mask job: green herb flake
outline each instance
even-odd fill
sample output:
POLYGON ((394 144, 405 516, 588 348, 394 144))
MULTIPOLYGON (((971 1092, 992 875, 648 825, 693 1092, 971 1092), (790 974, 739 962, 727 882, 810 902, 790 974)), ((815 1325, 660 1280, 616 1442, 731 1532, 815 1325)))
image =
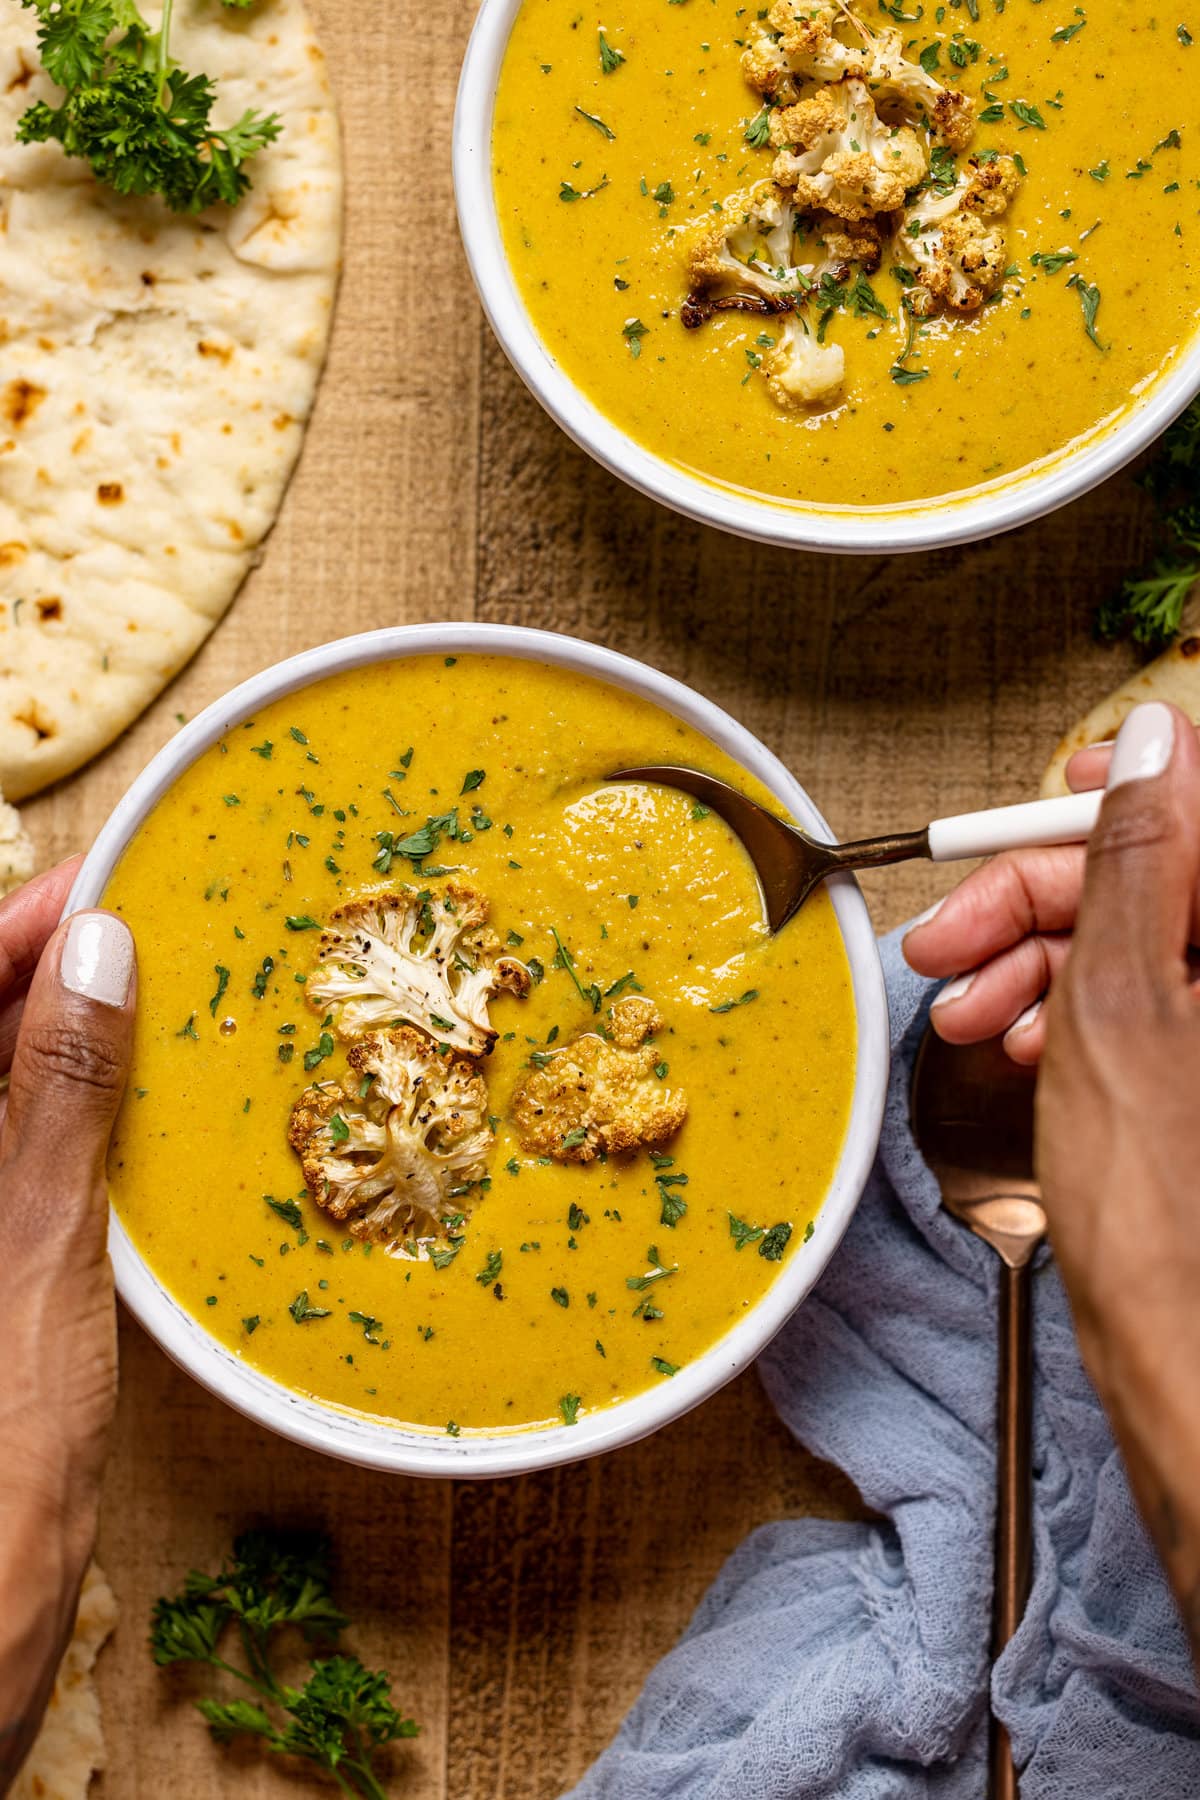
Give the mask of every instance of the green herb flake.
POLYGON ((608 75, 616 71, 626 60, 623 52, 608 43, 604 30, 599 30, 598 35, 598 45, 601 70, 603 74, 608 75))
POLYGON ((330 1310, 311 1306, 307 1290, 302 1290, 295 1298, 288 1310, 294 1322, 298 1324, 324 1318, 331 1316, 330 1310))
POLYGON ((729 999, 709 1007, 708 1012, 719 1015, 726 1014, 737 1008, 755 1001, 759 997, 757 989, 749 989, 736 999, 729 999))
POLYGON ((214 1018, 219 1005, 227 989, 230 978, 230 970, 220 964, 214 966, 214 972, 218 978, 216 991, 208 1002, 210 1013, 214 1018))

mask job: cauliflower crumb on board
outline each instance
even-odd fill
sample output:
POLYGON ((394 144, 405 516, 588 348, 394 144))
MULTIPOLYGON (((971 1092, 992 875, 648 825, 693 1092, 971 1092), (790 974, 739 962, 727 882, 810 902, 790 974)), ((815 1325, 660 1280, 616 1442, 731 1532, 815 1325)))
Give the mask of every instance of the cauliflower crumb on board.
POLYGON ((812 4, 812 0, 777 0, 740 59, 745 79, 763 97, 763 110, 746 135, 752 147, 774 151, 771 177, 727 197, 685 237, 690 293, 680 317, 693 330, 721 309, 782 315, 781 333, 761 338, 766 354, 755 359, 778 406, 828 406, 840 395, 846 374, 843 350, 824 340, 832 316, 843 307, 861 316, 890 317, 868 282, 887 250, 901 287, 908 334, 892 372, 895 381, 921 380, 924 373, 907 368, 919 319, 938 313, 973 314, 1001 288, 1007 264, 1006 236, 998 221, 1020 184, 1016 158, 980 151, 958 166, 975 133, 975 101, 907 58, 899 31, 869 27, 844 5, 812 4))
POLYGON ((36 861, 33 843, 23 826, 16 808, 6 802, 0 793, 0 895, 8 893, 21 885, 33 875, 36 861))

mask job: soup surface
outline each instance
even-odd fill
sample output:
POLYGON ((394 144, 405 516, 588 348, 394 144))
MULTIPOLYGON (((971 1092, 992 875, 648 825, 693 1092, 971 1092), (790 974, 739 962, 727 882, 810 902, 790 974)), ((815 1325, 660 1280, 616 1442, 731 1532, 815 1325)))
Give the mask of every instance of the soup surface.
POLYGON ((868 24, 900 24, 907 54, 975 98, 980 119, 971 149, 1019 155, 1025 176, 1005 220, 1010 268, 998 297, 972 316, 923 321, 901 380, 893 375, 904 348, 903 290, 885 258, 872 284, 890 318, 837 313, 828 334, 845 348, 846 376, 840 400, 822 410, 776 406, 759 372, 772 322, 729 312, 690 332, 679 321, 687 289, 683 235, 729 194, 771 174, 772 149, 748 145, 744 132, 763 102, 744 82, 738 58, 766 14, 728 0, 613 0, 601 11, 523 0, 500 79, 493 135, 494 185, 507 252, 525 305, 547 348, 585 395, 645 448, 718 484, 796 503, 889 508, 999 484, 1108 426, 1192 338, 1200 312, 1200 134, 1192 121, 1200 58, 1200 21, 1118 0, 1084 7, 1071 0, 984 0, 965 6, 859 8, 868 24), (1095 341, 1086 332, 1085 300, 1093 304, 1095 341))
POLYGON ((851 980, 833 908, 821 894, 775 939, 766 934, 751 865, 724 823, 672 789, 605 785, 605 772, 628 762, 689 762, 755 791, 752 782, 700 735, 639 698, 535 664, 478 657, 423 657, 330 678, 268 708, 200 758, 163 799, 124 854, 105 898, 134 928, 140 951, 140 996, 134 1069, 109 1161, 113 1203, 140 1251, 185 1308, 245 1360, 292 1388, 331 1403, 431 1430, 516 1429, 569 1420, 669 1379, 738 1321, 803 1245, 839 1157, 850 1106, 855 1050, 851 980), (451 1254, 413 1262, 346 1234, 307 1191, 286 1135, 290 1111, 307 1084, 346 1076, 345 1050, 305 997, 321 925, 336 906, 407 882, 439 895, 447 869, 489 896, 499 939, 534 972, 528 998, 499 993, 490 1004, 498 1042, 482 1061, 494 1137, 485 1184, 469 1196, 451 1254), (576 1032, 594 1029, 593 982, 607 1017, 611 989, 653 999, 665 1022, 655 1041, 658 1079, 687 1095, 687 1121, 660 1150, 578 1164, 544 1160, 524 1149, 511 1120, 515 1088, 576 1032), (456 813, 433 855, 388 858, 386 847, 456 813))

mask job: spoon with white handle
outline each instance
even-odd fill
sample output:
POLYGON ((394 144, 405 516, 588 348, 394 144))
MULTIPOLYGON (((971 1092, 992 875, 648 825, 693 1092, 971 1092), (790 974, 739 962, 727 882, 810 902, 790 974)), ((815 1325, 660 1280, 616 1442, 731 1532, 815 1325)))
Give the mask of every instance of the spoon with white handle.
POLYGON ((776 933, 797 912, 817 885, 833 874, 920 859, 945 862, 989 856, 1005 850, 1084 842, 1095 827, 1103 795, 1098 791, 980 811, 935 821, 923 830, 841 844, 822 843, 718 779, 686 767, 661 765, 618 770, 607 778, 612 781, 638 781, 682 789, 725 820, 742 841, 756 869, 762 887, 769 929, 776 933))

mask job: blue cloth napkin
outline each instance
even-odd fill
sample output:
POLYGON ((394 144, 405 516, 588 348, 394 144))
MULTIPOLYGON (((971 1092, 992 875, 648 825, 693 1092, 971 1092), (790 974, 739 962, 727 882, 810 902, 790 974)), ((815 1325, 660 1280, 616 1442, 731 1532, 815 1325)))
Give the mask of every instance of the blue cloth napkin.
MULTIPOLYGON (((820 1284, 759 1362, 765 1385, 782 1418, 803 1444, 846 1469, 885 1524, 785 1519, 756 1530, 727 1562, 678 1645, 654 1671, 615 1740, 574 1791, 575 1800, 984 1800, 995 1440, 996 1262, 992 1252, 939 1210, 939 1194, 908 1133, 908 1080, 933 990, 905 967, 896 935, 881 946, 890 996, 894 1064, 881 1152, 853 1224, 820 1284)), ((1200 1794, 1200 1704, 1182 1629, 1099 1404, 1080 1362, 1064 1292, 1049 1258, 1035 1271, 1035 1579, 1026 1619, 993 1673, 993 1699, 1023 1765, 1022 1800, 1195 1800, 1200 1794)))

